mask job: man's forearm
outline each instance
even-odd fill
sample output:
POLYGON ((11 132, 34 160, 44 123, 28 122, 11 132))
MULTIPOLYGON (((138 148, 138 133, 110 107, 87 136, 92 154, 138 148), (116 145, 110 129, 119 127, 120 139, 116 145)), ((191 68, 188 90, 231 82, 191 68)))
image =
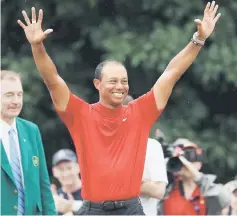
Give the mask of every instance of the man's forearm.
POLYGON ((154 91, 157 107, 159 109, 164 109, 172 92, 173 88, 184 72, 186 71, 196 58, 201 48, 201 47, 190 42, 187 46, 174 57, 170 62, 164 72, 157 81, 155 85, 154 86, 154 91))
POLYGON ((165 193, 165 190, 166 186, 164 182, 158 182, 146 181, 144 182, 143 182, 141 186, 141 190, 140 192, 141 196, 151 197, 154 198, 158 199, 162 199, 165 193))
POLYGON ((169 73, 169 76, 173 83, 174 84, 179 80, 182 75, 190 66, 193 63, 201 49, 201 46, 196 45, 192 42, 190 42, 187 46, 174 57, 170 62, 165 70, 165 73, 169 73))
POLYGON ((47 53, 44 47, 43 43, 40 44, 31 46, 34 59, 34 60, 39 71, 45 83, 50 86, 53 85, 54 85, 55 78, 57 75, 57 70, 55 65, 47 53))

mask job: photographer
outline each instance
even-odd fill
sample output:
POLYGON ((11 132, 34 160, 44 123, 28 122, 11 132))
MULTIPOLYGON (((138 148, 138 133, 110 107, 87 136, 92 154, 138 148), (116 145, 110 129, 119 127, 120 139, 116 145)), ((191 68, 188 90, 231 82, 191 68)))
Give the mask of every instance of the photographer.
POLYGON ((203 152, 201 148, 195 144, 186 139, 178 139, 173 145, 173 157, 169 158, 167 162, 167 170, 172 173, 174 180, 167 188, 165 197, 163 201, 159 203, 158 212, 159 215, 220 215, 223 208, 229 205, 230 201, 230 197, 228 191, 220 184, 215 184, 214 182, 216 178, 214 175, 210 175, 204 174, 198 171, 201 169, 203 157, 203 152))

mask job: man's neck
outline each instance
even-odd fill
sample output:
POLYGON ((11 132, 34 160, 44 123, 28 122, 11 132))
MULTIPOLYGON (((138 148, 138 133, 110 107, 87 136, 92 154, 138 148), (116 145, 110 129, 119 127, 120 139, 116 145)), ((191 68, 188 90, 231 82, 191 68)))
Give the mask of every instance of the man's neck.
POLYGON ((14 122, 15 118, 2 118, 2 115, 0 119, 0 120, 6 123, 11 126, 14 122))
POLYGON ((99 102, 101 105, 112 110, 116 109, 121 105, 113 105, 105 102, 104 100, 100 99, 99 102))
POLYGON ((63 192, 67 193, 71 193, 75 192, 81 188, 81 182, 79 178, 75 183, 68 185, 64 185, 62 188, 63 192))

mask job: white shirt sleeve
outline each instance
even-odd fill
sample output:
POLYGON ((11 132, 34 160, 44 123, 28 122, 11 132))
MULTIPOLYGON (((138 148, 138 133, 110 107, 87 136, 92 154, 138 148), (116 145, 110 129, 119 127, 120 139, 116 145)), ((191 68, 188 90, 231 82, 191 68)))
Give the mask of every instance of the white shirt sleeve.
POLYGON ((164 182, 168 184, 168 180, 167 176, 166 165, 163 152, 161 145, 158 141, 149 138, 148 141, 147 145, 147 149, 145 163, 143 176, 143 180, 156 181, 160 182, 164 182))

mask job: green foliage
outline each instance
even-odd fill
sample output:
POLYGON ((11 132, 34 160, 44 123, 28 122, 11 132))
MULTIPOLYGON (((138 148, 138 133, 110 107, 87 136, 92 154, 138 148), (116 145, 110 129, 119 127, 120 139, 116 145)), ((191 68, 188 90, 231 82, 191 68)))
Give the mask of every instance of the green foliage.
MULTIPOLYGON (((94 67, 102 60, 109 58, 117 59, 125 63, 129 72, 131 94, 136 98, 150 89, 171 59, 177 53, 187 44, 196 29, 194 18, 201 18, 206 1, 169 0, 169 6, 167 1, 148 0, 126 1, 104 0, 100 1, 92 0, 83 1, 70 0, 63 2, 58 0, 5 1, 3 3, 2 20, 2 68, 12 69, 21 72, 24 78, 25 102, 24 106, 23 117, 31 120, 40 125, 50 166, 52 153, 63 147, 71 147, 69 134, 55 113, 49 94, 37 71, 32 58, 30 47, 26 40, 22 31, 17 25, 16 20, 22 18, 21 10, 25 9, 29 12, 31 6, 44 9, 44 28, 54 28, 54 33, 44 42, 50 55, 55 62, 61 76, 66 80, 73 92, 89 102, 95 102, 98 98, 97 94, 92 85, 94 67)), ((237 66, 237 33, 236 24, 237 2, 224 0, 220 2, 222 16, 213 35, 208 41, 195 62, 174 89, 168 105, 154 128, 159 127, 164 131, 170 143, 179 137, 186 137, 201 145, 206 151, 208 160, 204 170, 208 172, 216 173, 221 181, 230 180, 237 172, 237 162, 236 158, 237 148, 237 66)))

